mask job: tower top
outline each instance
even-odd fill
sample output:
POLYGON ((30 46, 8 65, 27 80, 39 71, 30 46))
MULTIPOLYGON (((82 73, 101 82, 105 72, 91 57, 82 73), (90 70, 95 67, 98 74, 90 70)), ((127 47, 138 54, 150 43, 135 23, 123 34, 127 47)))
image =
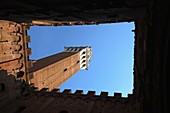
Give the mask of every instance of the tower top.
POLYGON ((75 47, 71 46, 69 47, 64 47, 64 52, 79 52, 80 56, 80 60, 79 61, 80 65, 80 69, 88 69, 89 65, 89 62, 92 58, 92 47, 90 46, 85 46, 75 47))

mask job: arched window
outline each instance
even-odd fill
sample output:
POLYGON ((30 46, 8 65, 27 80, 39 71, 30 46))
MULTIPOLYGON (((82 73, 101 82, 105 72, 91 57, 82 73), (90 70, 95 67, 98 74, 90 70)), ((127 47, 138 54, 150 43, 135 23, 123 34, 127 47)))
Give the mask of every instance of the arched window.
POLYGON ((83 56, 82 59, 86 57, 87 56, 83 56))
POLYGON ((86 62, 86 60, 85 61, 84 59, 82 63, 86 62))
POLYGON ((85 63, 82 67, 82 68, 86 66, 85 63))
POLYGON ((85 54, 86 52, 85 51, 81 54, 85 54))

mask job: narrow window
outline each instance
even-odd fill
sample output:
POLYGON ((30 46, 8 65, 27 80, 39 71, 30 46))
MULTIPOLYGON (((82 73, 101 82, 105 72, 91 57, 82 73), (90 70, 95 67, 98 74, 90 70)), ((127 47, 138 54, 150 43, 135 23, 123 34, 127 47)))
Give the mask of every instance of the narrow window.
POLYGON ((80 62, 78 59, 77 64, 80 62))
POLYGON ((67 71, 67 67, 66 69, 65 67, 64 72, 67 71))
POLYGON ((86 66, 85 63, 82 67, 82 68, 86 66))
POLYGON ((86 60, 85 61, 84 59, 82 63, 86 62, 86 60))
POLYGON ((85 51, 81 54, 85 54, 86 52, 85 51))
POLYGON ((83 56, 82 59, 86 57, 87 56, 83 56))

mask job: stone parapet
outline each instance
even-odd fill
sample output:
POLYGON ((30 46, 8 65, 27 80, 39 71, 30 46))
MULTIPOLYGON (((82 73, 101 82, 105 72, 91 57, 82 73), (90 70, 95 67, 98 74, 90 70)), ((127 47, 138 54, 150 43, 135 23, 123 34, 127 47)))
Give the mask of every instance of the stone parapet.
POLYGON ((59 89, 55 89, 51 91, 48 90, 48 88, 44 88, 39 91, 34 91, 26 94, 10 104, 7 110, 5 106, 1 111, 6 112, 14 112, 21 109, 22 108, 26 108, 22 110, 27 113, 36 112, 36 113, 45 112, 43 113, 49 112, 66 113, 136 113, 137 109, 136 110, 136 105, 134 99, 132 100, 128 97, 120 97, 122 93, 115 93, 114 96, 107 96, 108 92, 103 92, 102 91, 100 95, 95 95, 95 91, 90 91, 86 94, 81 93, 84 91, 80 90, 76 90, 73 94, 70 89, 66 89, 60 93, 59 89), (14 108, 12 107, 15 106, 15 109, 11 109, 9 108, 14 108), (66 112, 61 112, 61 111, 65 111, 66 112))

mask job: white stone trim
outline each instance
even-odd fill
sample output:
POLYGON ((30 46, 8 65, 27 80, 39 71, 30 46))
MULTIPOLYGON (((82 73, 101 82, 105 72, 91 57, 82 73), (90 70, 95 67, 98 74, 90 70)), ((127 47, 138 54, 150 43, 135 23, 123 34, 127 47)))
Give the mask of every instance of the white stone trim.
POLYGON ((65 47, 64 53, 65 52, 79 52, 80 56, 80 69, 82 70, 83 69, 87 69, 89 66, 89 62, 92 58, 92 48, 88 46, 84 46, 86 47, 65 47))

